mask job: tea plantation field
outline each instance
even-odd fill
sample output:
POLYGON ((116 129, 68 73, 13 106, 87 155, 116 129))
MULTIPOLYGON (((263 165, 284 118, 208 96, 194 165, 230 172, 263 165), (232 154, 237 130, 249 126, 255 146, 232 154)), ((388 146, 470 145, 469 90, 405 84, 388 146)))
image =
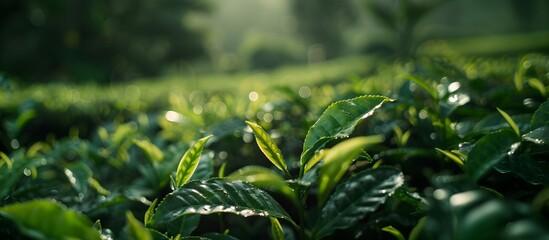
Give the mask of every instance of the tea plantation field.
POLYGON ((520 56, 492 57, 434 57, 389 62, 373 58, 355 57, 306 66, 290 66, 273 71, 223 74, 195 74, 188 70, 164 78, 103 85, 48 84, 20 86, 7 79, 0 80, 0 239, 331 239, 337 237, 350 239, 549 239, 549 91, 549 56, 537 52, 520 56))

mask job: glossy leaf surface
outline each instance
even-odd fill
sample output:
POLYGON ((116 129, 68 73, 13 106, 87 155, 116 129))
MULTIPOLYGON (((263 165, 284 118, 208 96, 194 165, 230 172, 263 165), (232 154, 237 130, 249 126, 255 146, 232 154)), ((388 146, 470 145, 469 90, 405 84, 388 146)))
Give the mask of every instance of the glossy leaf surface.
POLYGON ((468 159, 465 165, 467 174, 474 180, 477 181, 497 164, 505 158, 511 149, 512 145, 520 141, 514 132, 505 130, 499 132, 493 133, 485 136, 478 140, 471 150, 468 155, 468 159))
POLYGON ((535 185, 540 184, 549 185, 549 165, 542 162, 538 162, 533 160, 529 154, 522 154, 517 156, 510 156, 499 163, 495 167, 496 170, 503 173, 512 173, 520 177, 529 183, 535 185))
POLYGON ((185 184, 192 176, 198 165, 202 154, 203 148, 205 144, 211 136, 211 135, 200 139, 186 151, 179 164, 176 173, 176 188, 178 188, 185 184))
POLYGON ((289 173, 285 162, 282 154, 276 143, 273 140, 266 131, 257 124, 252 122, 246 121, 246 123, 252 130, 256 140, 258 146, 263 153, 269 160, 272 164, 289 176, 289 173))
POLYGON ((316 224, 314 230, 314 237, 319 238, 327 236, 334 232, 337 229, 342 229, 350 227, 359 220, 363 218, 365 214, 376 210, 378 206, 385 202, 388 196, 404 183, 404 179, 403 175, 399 170, 392 168, 381 167, 376 169, 371 169, 365 170, 353 176, 338 186, 324 207, 316 224))
POLYGON ((280 205, 270 196, 262 190, 248 183, 242 182, 226 182, 221 179, 211 179, 206 181, 192 181, 171 193, 160 203, 153 218, 153 223, 158 224, 167 223, 187 214, 233 213, 244 217, 253 216, 271 217, 282 218, 291 221, 290 217, 280 205))
POLYGON ((368 137, 358 137, 347 140, 336 145, 327 152, 320 170, 320 175, 318 191, 320 203, 323 203, 331 192, 333 188, 343 176, 348 169, 352 162, 363 150, 366 145, 380 142, 384 138, 377 136, 372 136, 368 137))
POLYGON ((549 144, 549 126, 544 126, 531 131, 523 135, 522 136, 523 141, 534 142, 532 143, 539 144, 545 144, 543 145, 549 144))
POLYGON ((309 130, 304 141, 303 150, 300 160, 301 167, 305 166, 314 153, 327 143, 328 141, 339 138, 347 138, 354 130, 357 124, 362 120, 372 115, 376 109, 380 108, 384 102, 392 101, 392 99, 381 96, 374 96, 368 95, 346 100, 339 101, 330 105, 323 113, 315 123, 309 130))
POLYGON ((276 191, 285 195, 292 199, 296 197, 293 191, 287 184, 283 178, 279 175, 271 170, 264 167, 256 166, 247 166, 236 171, 227 176, 227 180, 232 181, 243 181, 251 183, 251 184, 260 188, 265 189, 276 191))

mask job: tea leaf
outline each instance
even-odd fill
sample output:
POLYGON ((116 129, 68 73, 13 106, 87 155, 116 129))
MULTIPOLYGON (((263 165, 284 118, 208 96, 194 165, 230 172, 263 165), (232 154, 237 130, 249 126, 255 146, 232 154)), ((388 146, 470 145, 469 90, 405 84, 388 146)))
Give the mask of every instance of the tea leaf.
POLYGON ((271 223, 271 232, 274 240, 283 240, 284 238, 284 232, 282 227, 280 223, 277 218, 271 218, 273 217, 269 218, 271 223))
POLYGON ((411 231, 408 239, 411 240, 416 240, 420 239, 421 234, 424 227, 425 222, 426 218, 427 217, 422 217, 424 218, 421 218, 411 231))
POLYGON ((462 159, 457 155, 451 152, 447 151, 437 148, 435 148, 436 151, 443 154, 444 155, 453 161, 463 170, 464 168, 464 163, 463 159, 462 159))
POLYGON ((509 125, 513 130, 517 136, 520 136, 520 132, 518 127, 516 123, 514 121, 507 113, 502 110, 498 108, 497 107, 498 112, 502 115, 509 125))
POLYGON ((351 227, 356 222, 364 217, 366 213, 375 211, 394 191, 404 183, 404 175, 398 170, 393 168, 383 167, 365 170, 353 176, 338 186, 322 210, 318 220, 313 230, 313 238, 318 239, 329 235, 337 229, 343 229, 351 227))
POLYGON ((370 136, 368 137, 358 137, 347 140, 336 145, 327 152, 320 170, 320 175, 318 191, 320 203, 324 203, 334 186, 341 178, 348 169, 352 162, 362 151, 366 145, 378 143, 383 141, 383 136, 370 136))
POLYGON ((180 187, 186 183, 192 176, 198 165, 199 164, 201 155, 205 144, 212 135, 208 136, 200 139, 192 146, 186 151, 179 164, 176 173, 176 177, 175 181, 176 185, 174 186, 176 189, 180 187))
POLYGON ((95 230, 93 222, 85 216, 81 214, 69 209, 57 202, 48 200, 34 200, 26 202, 13 204, 4 206, 0 208, 0 214, 14 221, 19 227, 22 233, 34 239, 90 239, 101 240, 99 232, 95 230))
POLYGON ((531 87, 535 89, 544 97, 546 97, 546 89, 544 83, 539 80, 535 78, 530 78, 529 80, 528 78, 528 83, 531 87))
POLYGON ((496 170, 502 173, 508 173, 510 172, 520 177, 529 183, 535 185, 540 184, 549 185, 549 166, 537 162, 532 159, 529 154, 522 154, 517 156, 511 156, 505 159, 495 166, 496 170))
POLYGON ((381 107, 384 102, 394 101, 389 98, 381 96, 374 96, 368 95, 346 100, 339 101, 330 105, 313 125, 309 130, 304 141, 303 150, 300 159, 300 164, 302 168, 304 167, 317 150, 318 150, 331 140, 339 138, 348 138, 359 122, 373 114, 375 110, 381 107))
POLYGON ((536 129, 541 127, 546 126, 549 124, 549 101, 545 101, 547 102, 542 103, 538 109, 534 114, 531 120, 530 127, 532 129, 536 129))
POLYGON ((287 176, 291 176, 287 169, 287 167, 282 154, 280 150, 276 144, 272 139, 267 132, 266 132, 257 124, 252 122, 246 121, 246 123, 253 131, 257 144, 266 157, 279 169, 283 171, 287 176))
POLYGON ((387 232, 394 236, 397 240, 405 240, 405 239, 401 232, 397 229, 392 226, 389 226, 382 228, 382 232, 383 231, 387 232))
POLYGON ((262 190, 248 183, 242 182, 226 182, 221 179, 212 179, 205 181, 192 181, 171 193, 166 196, 164 200, 160 203, 153 218, 154 224, 164 224, 175 220, 182 216, 189 214, 198 214, 205 215, 215 213, 233 213, 245 217, 252 216, 273 217, 286 219, 295 225, 287 213, 272 197, 262 190))
POLYGON ((148 229, 145 228, 134 216, 130 211, 126 212, 127 229, 128 239, 139 240, 152 240, 153 238, 151 234, 148 229))
POLYGON ((297 201, 295 194, 291 188, 287 185, 283 178, 274 172, 269 169, 263 167, 257 166, 248 166, 234 172, 229 175, 226 179, 230 181, 245 181, 250 183, 260 188, 277 191, 278 192, 284 194, 293 200, 297 201))
POLYGON ((522 138, 525 141, 532 142, 536 144, 549 144, 549 126, 545 126, 536 129, 523 135, 522 138))
POLYGON ((512 145, 520 141, 514 132, 506 130, 486 135, 477 141, 469 153, 467 162, 465 162, 466 173, 475 181, 477 181, 493 167, 506 157, 508 153, 511 149, 512 145))
POLYGON ((154 215, 155 211, 155 208, 157 204, 158 200, 158 198, 157 198, 153 200, 153 201, 145 213, 144 218, 144 222, 145 226, 149 226, 149 223, 154 215))
POLYGON ((162 151, 155 145, 148 140, 142 139, 144 140, 134 140, 134 143, 144 152, 148 159, 152 162, 158 162, 162 161, 164 157, 162 151))

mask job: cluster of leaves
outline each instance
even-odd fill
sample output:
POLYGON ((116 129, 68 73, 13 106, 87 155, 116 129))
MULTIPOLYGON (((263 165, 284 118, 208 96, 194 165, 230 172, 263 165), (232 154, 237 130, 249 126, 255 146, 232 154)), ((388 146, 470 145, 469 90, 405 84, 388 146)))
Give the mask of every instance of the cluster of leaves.
POLYGON ((352 91, 343 93, 316 118, 312 112, 318 106, 297 97, 289 100, 268 102, 254 114, 247 115, 247 120, 229 119, 204 131, 195 129, 194 136, 200 139, 189 145, 183 138, 188 132, 169 135, 164 133, 179 128, 148 120, 145 114, 130 122, 110 124, 100 127, 93 138, 86 140, 74 136, 49 144, 41 142, 0 155, 0 235, 13 239, 28 237, 40 239, 76 238, 83 239, 233 239, 238 238, 319 239, 337 235, 347 238, 367 238, 428 239, 543 239, 549 236, 546 220, 549 214, 548 174, 547 170, 549 105, 546 94, 549 68, 549 56, 530 54, 521 59, 511 73, 499 74, 500 63, 479 65, 484 71, 472 71, 470 62, 431 60, 408 66, 396 76, 404 82, 395 96, 365 95, 355 86, 352 91))

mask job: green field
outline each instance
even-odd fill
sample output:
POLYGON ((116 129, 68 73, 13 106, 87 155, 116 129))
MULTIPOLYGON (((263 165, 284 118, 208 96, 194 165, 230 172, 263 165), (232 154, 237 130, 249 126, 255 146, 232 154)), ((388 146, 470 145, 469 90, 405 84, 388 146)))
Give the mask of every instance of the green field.
POLYGON ((419 57, 414 60, 384 60, 372 57, 350 57, 308 65, 294 65, 267 71, 224 73, 195 73, 191 67, 159 78, 137 80, 109 85, 52 83, 28 85, 4 85, 0 97, 0 239, 319 239, 332 237, 382 239, 541 239, 548 238, 549 200, 548 130, 549 126, 549 57, 541 52, 518 56, 488 57, 419 57))

